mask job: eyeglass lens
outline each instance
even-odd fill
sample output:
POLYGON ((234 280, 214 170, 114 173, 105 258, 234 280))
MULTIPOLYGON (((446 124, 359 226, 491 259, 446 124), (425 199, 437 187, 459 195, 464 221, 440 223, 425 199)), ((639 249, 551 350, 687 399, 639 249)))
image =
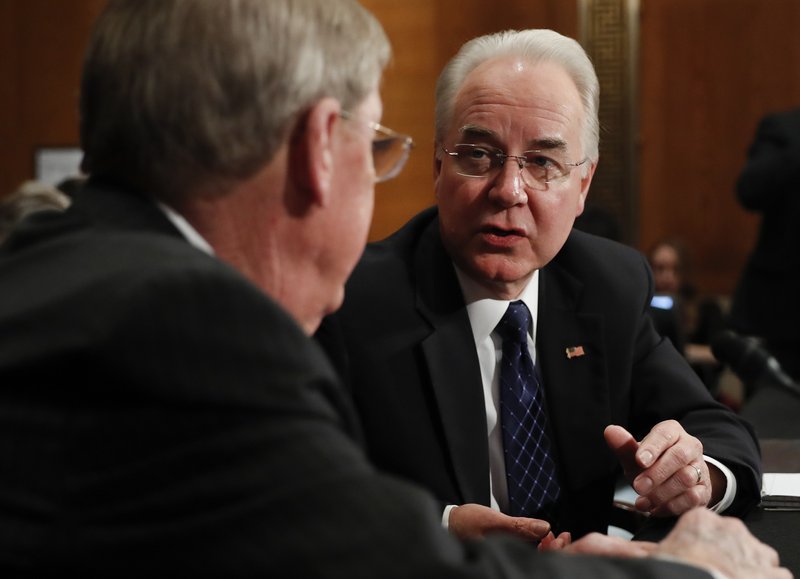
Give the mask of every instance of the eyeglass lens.
POLYGON ((403 168, 409 156, 410 151, 413 146, 413 141, 410 136, 404 135, 382 126, 374 122, 355 118, 349 111, 342 111, 341 116, 345 119, 355 119, 371 128, 374 132, 372 143, 372 155, 376 182, 382 182, 397 176, 403 168))
POLYGON ((373 140, 372 147, 373 159, 376 177, 376 182, 382 182, 392 178, 398 175, 404 166, 408 158, 411 146, 411 142, 409 138, 401 135, 394 135, 388 136, 377 133, 373 140))

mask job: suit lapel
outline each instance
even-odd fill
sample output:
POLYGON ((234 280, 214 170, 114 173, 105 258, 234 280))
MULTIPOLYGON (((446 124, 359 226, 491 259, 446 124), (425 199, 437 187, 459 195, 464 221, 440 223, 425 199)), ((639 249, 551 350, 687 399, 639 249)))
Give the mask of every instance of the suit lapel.
POLYGON ((480 370, 471 329, 460 288, 451 261, 442 246, 438 230, 438 219, 434 219, 422 235, 415 257, 415 270, 417 277, 417 307, 421 314, 432 326, 432 332, 422 343, 422 349, 430 376, 432 389, 438 408, 453 470, 464 502, 489 503, 489 467, 487 433, 483 392, 480 370))
POLYGON ((537 340, 538 362, 543 377, 551 428, 555 435, 559 462, 568 488, 575 489, 585 486, 608 469, 609 451, 604 442, 603 431, 610 421, 609 387, 605 363, 606 357, 602 315, 580 311, 581 295, 585 288, 555 261, 541 270, 537 340), (568 355, 568 348, 574 348, 568 355))

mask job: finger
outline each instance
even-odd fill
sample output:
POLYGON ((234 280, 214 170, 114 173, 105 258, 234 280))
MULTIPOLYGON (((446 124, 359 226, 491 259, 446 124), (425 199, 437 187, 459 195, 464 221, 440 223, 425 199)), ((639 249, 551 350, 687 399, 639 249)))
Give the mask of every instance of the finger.
POLYGON ((556 542, 563 547, 565 547, 572 543, 571 533, 567 531, 563 531, 555 539, 556 542))
MULTIPOLYGON (((632 485, 637 492, 642 495, 649 495, 654 488, 662 484, 679 471, 690 464, 704 465, 702 443, 696 438, 682 431, 683 435, 670 446, 664 450, 657 460, 637 476, 632 485)), ((708 479, 708 474, 704 471, 703 475, 708 479)))
POLYGON ((621 464, 625 473, 632 475, 638 472, 640 469, 636 461, 636 452, 639 446, 633 435, 624 428, 618 425, 610 425, 605 428, 604 435, 606 442, 610 449, 614 452, 621 464))
MULTIPOLYGON (((677 470, 673 475, 661 484, 653 487, 650 492, 640 497, 648 500, 654 508, 682 495, 688 491, 700 491, 700 496, 704 498, 706 494, 710 500, 711 489, 709 477, 707 473, 707 467, 704 462, 694 462, 677 470)), ((699 504, 693 506, 705 506, 705 504, 699 504)))
POLYGON ((551 528, 550 524, 546 521, 538 519, 522 517, 509 517, 509 522, 511 526, 511 531, 520 538, 532 541, 539 541, 550 534, 551 528))
POLYGON ((636 508, 658 516, 678 515, 695 507, 706 507, 711 499, 711 488, 708 476, 706 464, 701 462, 688 465, 679 470, 671 477, 661 485, 655 487, 648 495, 637 498, 635 504, 636 508), (698 483, 698 473, 700 474, 698 483))
POLYGON ((678 516, 697 507, 704 507, 708 505, 710 493, 701 486, 698 485, 663 502, 650 502, 650 499, 645 499, 640 503, 637 498, 636 508, 648 512, 653 516, 659 517, 678 516))
POLYGON ((555 539, 555 537, 551 531, 542 538, 538 546, 539 550, 547 550, 550 545, 552 544, 555 539))
POLYGON ((556 537, 550 532, 540 543, 538 547, 540 551, 547 551, 562 550, 571 544, 571 534, 568 532, 563 532, 556 537))
POLYGON ((677 421, 672 420, 668 420, 657 424, 644 438, 639 444, 639 447, 636 453, 636 460, 638 465, 643 468, 650 468, 666 450, 675 444, 684 430, 677 421))

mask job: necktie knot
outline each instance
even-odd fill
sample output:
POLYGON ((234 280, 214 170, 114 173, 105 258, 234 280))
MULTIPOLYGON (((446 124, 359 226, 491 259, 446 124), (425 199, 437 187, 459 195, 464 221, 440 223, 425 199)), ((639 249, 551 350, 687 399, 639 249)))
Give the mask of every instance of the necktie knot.
POLYGON ((518 344, 526 344, 527 340, 528 330, 531 324, 531 315, 526 305, 521 301, 515 301, 510 303, 505 313, 496 328, 496 330, 504 342, 510 342, 518 344))

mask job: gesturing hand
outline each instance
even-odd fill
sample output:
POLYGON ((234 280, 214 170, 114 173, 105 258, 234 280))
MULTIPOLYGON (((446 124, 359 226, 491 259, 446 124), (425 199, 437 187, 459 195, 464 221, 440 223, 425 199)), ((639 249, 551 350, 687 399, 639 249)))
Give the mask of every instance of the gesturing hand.
POLYGON ((675 516, 696 507, 707 506, 713 498, 718 499, 724 492, 724 476, 713 466, 713 477, 703 457, 703 447, 700 441, 687 433, 677 421, 667 420, 658 424, 639 442, 626 430, 620 426, 612 425, 607 427, 604 434, 607 443, 620 460, 627 478, 639 496, 635 504, 637 509, 659 516, 675 516))

